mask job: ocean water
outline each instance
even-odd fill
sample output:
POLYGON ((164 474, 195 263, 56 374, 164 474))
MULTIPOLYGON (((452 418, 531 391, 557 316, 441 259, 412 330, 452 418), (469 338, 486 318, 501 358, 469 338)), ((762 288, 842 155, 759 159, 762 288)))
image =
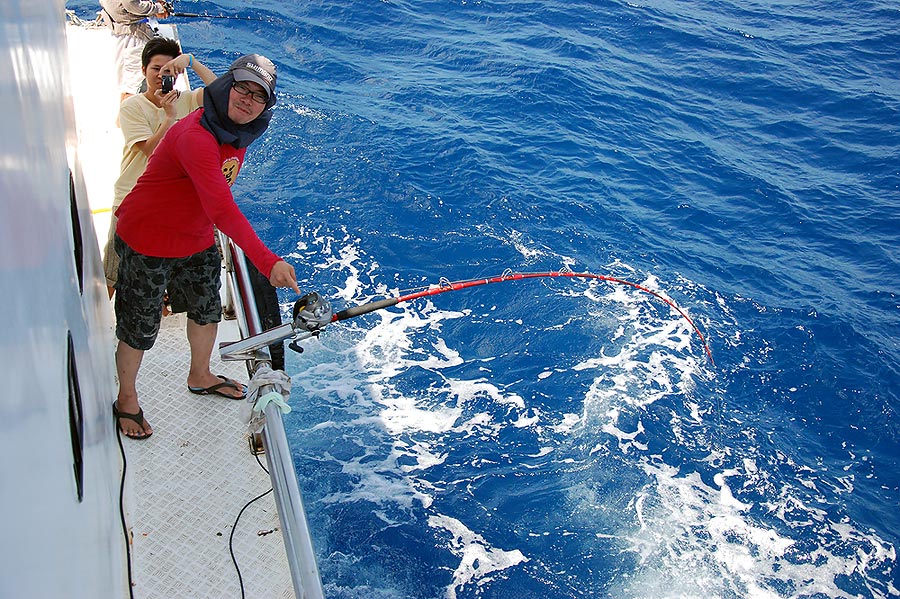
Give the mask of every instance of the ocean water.
MULTIPOLYGON (((708 341, 714 363, 688 322, 659 298, 628 286, 600 281, 546 279, 511 281, 436 295, 332 325, 301 354, 288 353, 293 411, 285 417, 326 593, 332 599, 805 598, 900 597, 900 419, 900 6, 893 2, 501 0, 179 2, 175 10, 240 18, 176 18, 184 46, 220 72, 241 53, 260 52, 277 62, 279 99, 267 137, 253 146, 234 191, 265 242, 296 265, 302 289, 319 291, 340 309, 448 281, 566 268, 622 278, 658 292, 687 313, 708 341)), ((81 0, 66 5, 89 17, 97 6, 81 0)), ((295 297, 282 294, 286 318, 295 297)))

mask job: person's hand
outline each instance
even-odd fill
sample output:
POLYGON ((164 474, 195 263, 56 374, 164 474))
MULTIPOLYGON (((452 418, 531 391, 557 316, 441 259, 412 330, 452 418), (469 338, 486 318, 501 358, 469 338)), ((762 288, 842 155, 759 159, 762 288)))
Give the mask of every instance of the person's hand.
POLYGON ((179 91, 174 89, 170 92, 164 94, 161 90, 157 89, 154 93, 160 100, 160 107, 164 109, 166 116, 172 121, 177 120, 177 113, 176 102, 180 95, 179 91))
POLYGON ((189 64, 192 60, 192 55, 188 53, 186 54, 182 54, 169 61, 162 66, 160 70, 161 73, 180 75, 186 71, 189 64))
POLYGON ((300 290, 297 281, 294 267, 283 260, 281 260, 272 267, 269 278, 270 283, 275 287, 287 287, 293 289, 299 296, 300 290))
POLYGON ((169 15, 164 4, 159 2, 156 3, 157 11, 156 17, 164 19, 168 17, 169 15))

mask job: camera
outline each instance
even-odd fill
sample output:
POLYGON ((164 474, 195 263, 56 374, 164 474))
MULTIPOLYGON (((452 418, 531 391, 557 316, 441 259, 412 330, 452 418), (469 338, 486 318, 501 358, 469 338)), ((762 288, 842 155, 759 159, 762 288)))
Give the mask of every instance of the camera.
POLYGON ((171 92, 174 88, 175 76, 173 75, 162 75, 162 83, 161 90, 163 94, 171 92))

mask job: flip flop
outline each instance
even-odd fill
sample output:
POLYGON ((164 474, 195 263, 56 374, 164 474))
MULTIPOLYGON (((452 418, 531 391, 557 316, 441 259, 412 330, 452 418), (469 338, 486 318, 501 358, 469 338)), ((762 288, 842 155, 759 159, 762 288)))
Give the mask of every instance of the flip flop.
POLYGON ((122 412, 117 409, 116 403, 115 401, 112 405, 113 414, 116 420, 116 425, 119 431, 127 437, 136 440, 143 440, 148 438, 153 435, 152 430, 148 435, 147 433, 140 435, 130 435, 120 428, 120 420, 124 418, 125 419, 131 420, 139 425, 143 431, 145 431, 144 424, 145 420, 142 408, 135 414, 122 412))
POLYGON ((245 386, 230 380, 226 377, 221 375, 215 375, 219 378, 223 380, 223 382, 204 388, 188 386, 188 390, 192 393, 200 395, 217 395, 228 399, 241 400, 246 398, 246 388, 245 386), (224 393, 218 390, 225 387, 242 391, 242 395, 235 396, 224 393))

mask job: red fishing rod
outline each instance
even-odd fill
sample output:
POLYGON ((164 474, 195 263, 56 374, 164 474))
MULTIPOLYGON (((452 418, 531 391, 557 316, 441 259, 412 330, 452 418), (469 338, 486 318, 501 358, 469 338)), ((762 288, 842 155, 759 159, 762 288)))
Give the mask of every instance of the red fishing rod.
MULTIPOLYGON (((690 317, 671 300, 657 292, 642 285, 615 277, 590 273, 578 273, 567 270, 553 271, 537 273, 517 273, 507 270, 502 275, 487 278, 453 282, 443 278, 438 285, 394 297, 378 300, 332 313, 329 303, 315 292, 306 295, 295 302, 293 313, 294 322, 293 329, 307 332, 304 338, 318 334, 327 324, 348 319, 417 299, 489 284, 528 279, 545 278, 570 278, 591 279, 629 286, 649 294, 663 301, 688 322, 701 341, 705 352, 714 366, 715 364, 711 351, 702 333, 690 317)), ((303 351, 294 340, 289 346, 296 351, 303 351)))

